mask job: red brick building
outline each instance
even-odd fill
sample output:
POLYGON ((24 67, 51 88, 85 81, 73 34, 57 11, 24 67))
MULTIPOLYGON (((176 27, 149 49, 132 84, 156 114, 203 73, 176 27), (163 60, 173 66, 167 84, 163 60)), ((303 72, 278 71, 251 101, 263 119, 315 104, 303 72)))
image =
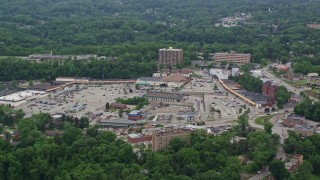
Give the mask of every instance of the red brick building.
POLYGON ((235 64, 242 65, 248 63, 250 63, 251 58, 251 54, 235 53, 237 52, 232 51, 229 53, 215 53, 213 57, 214 61, 217 63, 221 63, 225 61, 228 62, 237 63, 235 64))
POLYGON ((272 82, 268 81, 262 85, 262 93, 267 96, 270 97, 274 98, 278 88, 278 86, 274 85, 272 85, 272 82))
POLYGON ((145 143, 145 142, 149 144, 152 140, 152 136, 148 135, 150 136, 139 134, 129 134, 127 138, 128 142, 132 144, 136 144, 145 143))

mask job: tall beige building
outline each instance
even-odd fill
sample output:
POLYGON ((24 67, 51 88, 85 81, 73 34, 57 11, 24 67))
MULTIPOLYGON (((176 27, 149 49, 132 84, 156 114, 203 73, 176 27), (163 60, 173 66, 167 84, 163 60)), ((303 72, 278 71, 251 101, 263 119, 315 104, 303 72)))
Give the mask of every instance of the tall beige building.
POLYGON ((152 149, 153 151, 164 150, 168 148, 170 140, 174 138, 181 138, 187 142, 191 141, 190 140, 190 135, 191 131, 187 130, 181 129, 166 128, 164 129, 158 130, 153 132, 152 139, 152 149))
POLYGON ((182 63, 183 59, 183 50, 181 49, 174 49, 171 47, 168 48, 170 49, 163 48, 165 49, 159 49, 159 61, 158 59, 159 64, 163 64, 169 66, 178 64, 182 63))
POLYGON ((238 65, 242 65, 250 62, 251 56, 251 54, 237 53, 233 51, 229 52, 231 53, 215 53, 213 57, 213 58, 215 62, 220 63, 224 61, 228 62, 237 63, 238 65))

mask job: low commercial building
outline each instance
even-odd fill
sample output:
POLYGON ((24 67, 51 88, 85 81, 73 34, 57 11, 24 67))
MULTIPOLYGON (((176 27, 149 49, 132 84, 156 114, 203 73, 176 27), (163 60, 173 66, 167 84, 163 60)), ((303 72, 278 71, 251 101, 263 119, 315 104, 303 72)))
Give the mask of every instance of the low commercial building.
POLYGON ((75 81, 75 77, 57 77, 56 80, 58 82, 74 82, 75 81))
POLYGON ((319 74, 317 73, 309 73, 306 75, 310 78, 315 78, 319 77, 319 74))
POLYGON ((309 125, 305 123, 300 125, 298 124, 297 123, 294 127, 294 130, 293 131, 298 134, 300 134, 300 135, 305 137, 312 136, 314 133, 315 135, 315 127, 311 125, 309 125))
POLYGON ((145 123, 147 122, 143 120, 139 121, 134 121, 122 119, 118 119, 114 120, 107 119, 105 120, 98 120, 97 122, 101 128, 110 128, 108 127, 117 128, 127 128, 132 127, 136 125, 140 125, 145 123))
POLYGON ((141 111, 133 110, 135 111, 131 111, 128 115, 128 120, 141 120, 142 118, 142 112, 141 111))
POLYGON ((177 114, 177 119, 181 119, 180 118, 189 122, 192 121, 193 121, 197 118, 198 114, 198 112, 188 111, 179 111, 177 114))
POLYGON ((191 75, 193 71, 192 69, 184 68, 182 69, 172 69, 171 74, 171 75, 176 74, 177 75, 181 75, 187 77, 191 77, 191 75))
POLYGON ((304 123, 305 118, 302 116, 300 116, 292 114, 291 115, 287 115, 283 121, 282 125, 283 124, 286 128, 287 127, 291 128, 296 126, 297 125, 303 125, 304 123))
POLYGON ((159 77, 143 77, 139 78, 136 82, 137 85, 144 86, 160 86, 161 84, 165 84, 165 81, 164 83, 163 78, 159 77))
POLYGON ((190 80, 189 78, 182 75, 177 74, 173 74, 163 78, 163 81, 166 83, 168 87, 180 87, 189 82, 190 80))
POLYGON ((228 78, 230 74, 230 72, 228 71, 226 71, 222 69, 210 69, 210 75, 213 77, 215 77, 219 79, 219 80, 223 80, 228 79, 228 78))
POLYGON ((36 98, 41 98, 47 96, 47 94, 45 91, 27 90, 25 91, 23 91, 19 92, 4 96, 0 97, 0 105, 2 104, 6 105, 10 105, 14 107, 15 107, 28 101, 38 99, 36 98))
POLYGON ((262 71, 260 70, 251 70, 250 73, 251 75, 257 78, 261 78, 262 76, 262 71))
POLYGON ((152 150, 155 151, 164 150, 168 148, 170 140, 174 139, 175 138, 180 138, 188 142, 190 141, 190 135, 191 131, 182 129, 166 128, 165 128, 158 131, 154 131, 153 135, 152 136, 152 150))
POLYGON ((147 98, 151 101, 168 102, 179 102, 183 101, 183 97, 185 97, 181 94, 167 93, 148 93, 143 96, 147 98))
POLYGON ((125 104, 113 102, 113 103, 110 104, 110 108, 113 109, 127 109, 127 105, 125 104))
POLYGON ((127 138, 128 142, 133 145, 137 145, 146 143, 147 144, 151 144, 152 140, 152 136, 150 135, 137 134, 133 133, 134 134, 129 134, 127 138))
POLYGON ((238 68, 232 68, 231 73, 232 76, 235 77, 240 75, 240 69, 238 68))

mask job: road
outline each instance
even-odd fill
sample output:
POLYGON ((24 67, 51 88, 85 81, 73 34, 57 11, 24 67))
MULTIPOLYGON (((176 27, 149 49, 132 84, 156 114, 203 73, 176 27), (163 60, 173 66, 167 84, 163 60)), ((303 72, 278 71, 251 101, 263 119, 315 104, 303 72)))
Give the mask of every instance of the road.
MULTIPOLYGON (((272 133, 278 134, 280 137, 280 145, 277 151, 276 158, 277 159, 279 159, 283 161, 285 160, 285 152, 283 147, 284 143, 284 141, 288 136, 287 128, 286 128, 281 125, 277 124, 279 119, 282 119, 287 113, 291 113, 293 110, 293 108, 286 108, 288 109, 283 109, 278 111, 269 121, 273 124, 272 131, 272 133)), ((263 126, 255 123, 255 119, 259 117, 254 114, 252 114, 253 116, 252 120, 249 120, 249 125, 254 128, 263 130, 264 128, 263 126)), ((265 171, 258 174, 249 179, 250 180, 259 180, 268 175, 272 172, 269 171, 265 171)))
POLYGON ((249 180, 258 180, 262 179, 266 176, 272 173, 269 171, 265 171, 263 172, 262 172, 250 178, 249 180))
MULTIPOLYGON (((289 84, 285 82, 280 78, 276 77, 276 76, 269 72, 268 71, 268 66, 262 69, 262 71, 263 75, 272 80, 276 83, 276 84, 285 86, 288 90, 289 91, 290 91, 296 94, 300 95, 301 92, 308 90, 310 90, 310 88, 304 87, 298 88, 294 87, 289 84)), ((315 100, 317 101, 318 99, 314 97, 310 96, 309 95, 310 99, 315 100)))

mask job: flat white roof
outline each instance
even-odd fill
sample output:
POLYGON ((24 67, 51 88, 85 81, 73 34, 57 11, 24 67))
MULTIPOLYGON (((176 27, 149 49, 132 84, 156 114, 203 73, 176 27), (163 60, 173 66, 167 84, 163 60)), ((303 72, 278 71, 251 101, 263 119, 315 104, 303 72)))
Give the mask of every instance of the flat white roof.
POLYGON ((24 91, 23 91, 15 93, 5 96, 0 97, 0 100, 5 101, 17 102, 18 101, 29 99, 38 95, 42 95, 47 93, 44 91, 28 90, 24 91))

